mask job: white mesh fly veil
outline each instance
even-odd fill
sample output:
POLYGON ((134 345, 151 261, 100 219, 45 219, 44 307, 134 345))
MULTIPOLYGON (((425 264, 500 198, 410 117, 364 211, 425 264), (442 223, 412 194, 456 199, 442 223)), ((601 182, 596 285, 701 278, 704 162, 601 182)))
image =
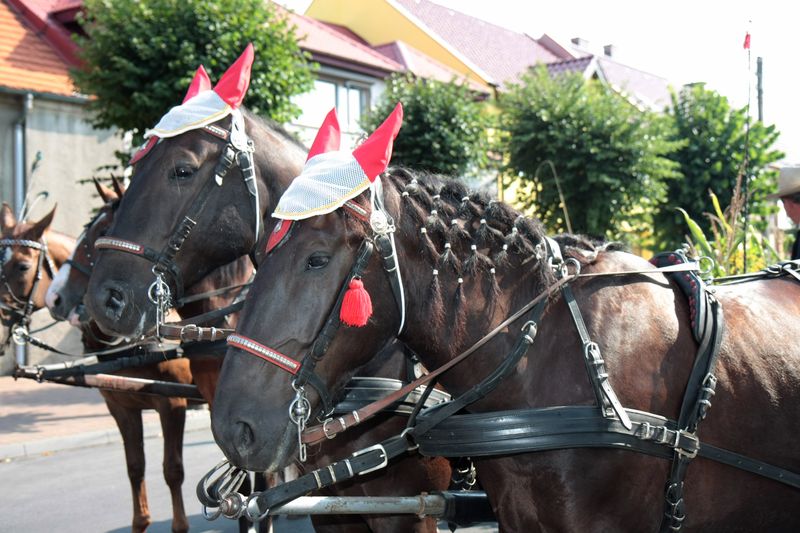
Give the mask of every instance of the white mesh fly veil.
POLYGON ((308 160, 300 176, 294 179, 282 196, 272 216, 279 219, 298 220, 329 213, 339 208, 348 200, 357 196, 370 186, 370 181, 362 168, 350 152, 334 151, 316 155, 308 160))

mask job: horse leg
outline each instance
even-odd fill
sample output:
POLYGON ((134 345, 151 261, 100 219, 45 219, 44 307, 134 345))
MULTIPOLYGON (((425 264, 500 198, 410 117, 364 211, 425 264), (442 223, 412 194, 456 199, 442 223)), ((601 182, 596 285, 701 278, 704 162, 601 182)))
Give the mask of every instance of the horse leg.
POLYGON ((127 470, 131 486, 133 505, 133 516, 131 528, 133 533, 144 532, 150 524, 150 515, 147 500, 145 481, 145 462, 143 436, 143 426, 141 410, 127 408, 115 402, 113 397, 105 396, 106 404, 119 429, 123 441, 127 470))
POLYGON ((183 441, 187 401, 183 398, 169 398, 159 404, 157 408, 160 418, 164 442, 163 475, 171 494, 173 514, 172 525, 172 531, 178 533, 184 533, 188 531, 189 525, 184 506, 182 494, 182 484, 184 480, 184 471, 182 455, 183 441))

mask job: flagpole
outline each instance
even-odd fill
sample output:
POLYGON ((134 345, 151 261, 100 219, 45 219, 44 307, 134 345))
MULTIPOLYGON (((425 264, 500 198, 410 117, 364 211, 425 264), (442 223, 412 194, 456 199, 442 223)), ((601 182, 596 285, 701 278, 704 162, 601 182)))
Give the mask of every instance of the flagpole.
POLYGON ((744 188, 743 194, 744 204, 744 216, 743 257, 743 271, 747 273, 747 234, 749 222, 749 155, 750 114, 751 96, 751 79, 752 75, 751 64, 751 52, 750 48, 751 42, 751 38, 749 30, 747 30, 743 46, 747 53, 747 95, 744 150, 745 149, 743 170, 744 188))

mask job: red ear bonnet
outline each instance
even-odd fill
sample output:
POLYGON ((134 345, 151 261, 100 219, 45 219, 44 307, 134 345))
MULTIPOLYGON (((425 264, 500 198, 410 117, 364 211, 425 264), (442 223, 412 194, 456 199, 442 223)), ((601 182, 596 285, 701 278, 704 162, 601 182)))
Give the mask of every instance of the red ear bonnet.
POLYGON ((397 135, 402 124, 403 114, 402 104, 398 103, 387 119, 377 128, 373 134, 353 151, 353 155, 371 182, 386 169, 391 158, 393 146, 393 142, 397 135))
POLYGON ((252 65, 254 58, 254 49, 251 42, 241 55, 229 68, 223 75, 213 90, 218 94, 221 99, 235 109, 241 105, 249 86, 252 65))
POLYGON ((201 92, 207 91, 211 89, 211 81, 203 65, 200 65, 196 71, 192 81, 183 100, 184 103, 201 92))
POLYGON ((341 132, 335 107, 326 116, 317 134, 308 154, 307 160, 319 154, 339 150, 340 146, 341 132))

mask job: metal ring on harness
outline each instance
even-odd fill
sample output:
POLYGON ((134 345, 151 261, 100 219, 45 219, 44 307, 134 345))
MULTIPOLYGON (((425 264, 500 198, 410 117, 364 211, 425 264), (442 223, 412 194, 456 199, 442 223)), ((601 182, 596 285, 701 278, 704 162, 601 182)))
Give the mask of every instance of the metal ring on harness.
POLYGON ((11 336, 14 343, 18 346, 23 346, 27 344, 28 330, 25 325, 18 324, 13 327, 11 336))
POLYGON ((215 520, 221 516, 222 512, 218 507, 214 512, 209 512, 207 505, 202 505, 201 511, 203 516, 207 521, 211 521, 215 520))
POLYGON ((700 256, 697 260, 697 265, 699 270, 699 274, 704 277, 711 274, 715 266, 715 260, 708 256, 700 256), (707 263, 707 267, 704 269, 702 265, 705 260, 707 263))
POLYGON ((262 513, 258 507, 257 499, 260 494, 261 493, 255 492, 247 498, 244 508, 244 515, 253 523, 261 522, 269 513, 269 508, 262 513))

